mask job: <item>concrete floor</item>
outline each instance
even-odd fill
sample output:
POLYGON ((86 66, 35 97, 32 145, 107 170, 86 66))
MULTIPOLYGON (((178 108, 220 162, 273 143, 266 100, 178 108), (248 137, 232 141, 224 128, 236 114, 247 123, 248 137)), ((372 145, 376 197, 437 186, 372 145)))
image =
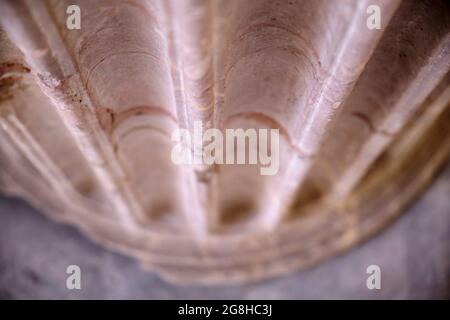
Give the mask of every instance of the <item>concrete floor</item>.
POLYGON ((18 199, 0 198, 0 299, 127 299, 312 299, 316 298, 369 299, 402 299, 406 298, 421 299, 433 298, 450 299, 450 164, 423 197, 411 207, 409 211, 384 231, 363 244, 310 270, 255 284, 236 286, 206 287, 198 286, 177 286, 164 282, 156 274, 142 270, 134 260, 104 249, 92 243, 74 228, 52 222, 18 199), (81 267, 82 290, 68 290, 66 286, 66 266, 76 264, 81 267), (381 290, 368 290, 366 286, 366 267, 374 263, 381 267, 381 290))

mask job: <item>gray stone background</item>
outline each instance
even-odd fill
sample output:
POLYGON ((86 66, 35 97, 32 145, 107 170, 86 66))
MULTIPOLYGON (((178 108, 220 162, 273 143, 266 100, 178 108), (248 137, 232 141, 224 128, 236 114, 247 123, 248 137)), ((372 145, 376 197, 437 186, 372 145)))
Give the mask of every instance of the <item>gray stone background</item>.
POLYGON ((52 222, 18 199, 0 197, 0 299, 291 299, 382 299, 427 299, 431 298, 450 299, 450 163, 427 192, 400 218, 382 232, 354 249, 331 259, 312 269, 259 283, 236 286, 178 286, 165 282, 155 274, 141 269, 134 260, 102 248, 91 242, 74 228, 52 222), (72 264, 80 265, 82 272, 82 290, 66 290, 66 267, 72 264), (381 290, 368 290, 366 286, 366 267, 374 263, 381 267, 381 290))

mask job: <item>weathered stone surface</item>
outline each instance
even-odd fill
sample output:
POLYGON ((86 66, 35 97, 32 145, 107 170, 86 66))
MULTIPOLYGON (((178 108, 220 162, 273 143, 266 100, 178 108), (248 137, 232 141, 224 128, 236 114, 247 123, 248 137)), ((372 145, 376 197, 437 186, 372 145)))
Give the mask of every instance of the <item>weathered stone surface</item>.
MULTIPOLYGON (((385 227, 424 191, 450 155, 450 3, 444 0, 412 1, 388 0, 309 1, 237 0, 44 0, 40 1, 2 0, 0 10, 0 193, 22 197, 53 219, 73 225, 99 244, 132 257, 170 281, 197 284, 239 283, 257 281, 308 268, 357 245, 385 227), (178 143, 172 136, 179 129, 194 135, 197 124, 223 132, 230 129, 273 130, 279 132, 276 175, 261 175, 261 164, 199 163, 177 164, 170 155, 178 143), (67 6, 75 4, 81 8, 81 28, 67 28, 67 6), (380 28, 369 28, 367 8, 378 5, 382 13, 380 28)), ((265 146, 248 143, 244 149, 260 152, 265 146)), ((194 156, 205 145, 189 146, 187 153, 194 156)), ((224 152, 234 151, 233 145, 224 152)))

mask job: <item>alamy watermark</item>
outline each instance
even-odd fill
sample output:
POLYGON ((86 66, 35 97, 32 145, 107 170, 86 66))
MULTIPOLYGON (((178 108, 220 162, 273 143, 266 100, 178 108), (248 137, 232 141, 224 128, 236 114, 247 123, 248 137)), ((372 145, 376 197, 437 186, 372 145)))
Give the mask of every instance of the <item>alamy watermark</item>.
POLYGON ((369 15, 366 21, 366 25, 369 30, 374 30, 374 29, 378 30, 381 29, 381 10, 379 6, 377 5, 369 5, 366 10, 366 13, 369 15))
POLYGON ((369 290, 371 290, 375 289, 380 290, 381 288, 381 268, 377 265, 369 265, 366 270, 366 273, 370 275, 369 276, 366 281, 366 285, 369 290))
MULTIPOLYGON (((72 30, 81 30, 81 8, 77 5, 69 5, 66 10, 67 17, 66 18, 66 25, 67 29, 72 30)), ((381 29, 381 10, 379 6, 373 4, 366 7, 366 13, 369 15, 366 21, 366 25, 369 30, 377 30, 381 29)))
POLYGON ((68 15, 66 19, 66 25, 67 29, 72 30, 80 30, 81 28, 81 10, 79 6, 77 5, 69 5, 66 10, 66 14, 68 15))
POLYGON ((81 290, 81 268, 77 265, 69 265, 66 269, 66 274, 68 274, 68 276, 66 280, 66 288, 69 290, 81 290))
POLYGON ((203 123, 199 121, 194 122, 193 137, 188 129, 181 128, 175 129, 172 135, 172 140, 175 144, 172 150, 171 157, 173 163, 179 165, 206 164, 204 165, 223 164, 241 164, 260 165, 260 175, 275 175, 279 169, 279 129, 226 129, 224 133, 220 130, 215 128, 204 129, 203 123))

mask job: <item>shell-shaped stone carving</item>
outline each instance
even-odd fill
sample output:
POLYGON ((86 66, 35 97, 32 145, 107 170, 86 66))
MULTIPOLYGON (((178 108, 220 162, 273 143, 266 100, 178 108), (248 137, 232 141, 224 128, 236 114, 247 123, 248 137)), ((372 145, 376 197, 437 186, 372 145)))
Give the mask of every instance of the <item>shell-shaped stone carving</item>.
POLYGON ((21 196, 55 219, 79 227, 95 241, 132 256, 171 280, 204 283, 218 283, 254 280, 308 267, 365 239, 397 216, 424 188, 450 154, 450 7, 447 1, 347 0, 213 0, 84 0, 0 1, 0 189, 6 193, 21 196), (170 160, 174 144, 171 134, 179 127, 193 131, 197 120, 207 128, 279 129, 280 137, 279 171, 274 175, 261 175, 257 165, 209 164, 179 165, 170 160), (80 29, 68 27, 69 5, 78 5, 81 14, 80 29), (374 4, 380 15, 380 27, 371 27, 369 20, 374 4))

